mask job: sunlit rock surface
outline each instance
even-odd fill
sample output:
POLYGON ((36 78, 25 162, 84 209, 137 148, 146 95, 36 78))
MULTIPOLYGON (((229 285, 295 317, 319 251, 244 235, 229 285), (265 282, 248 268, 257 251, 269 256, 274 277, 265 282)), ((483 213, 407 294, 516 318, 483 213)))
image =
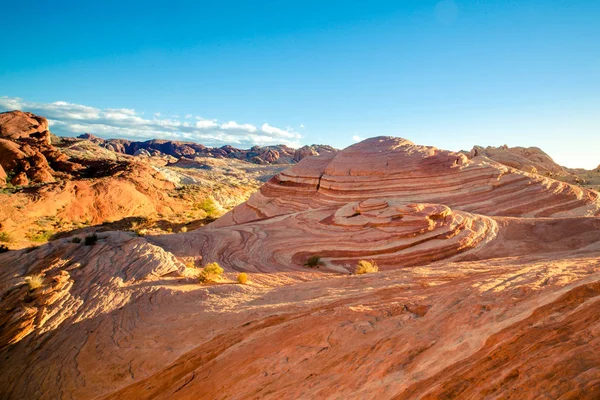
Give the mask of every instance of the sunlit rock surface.
POLYGON ((63 238, 35 249, 0 254, 0 295, 2 299, 0 389, 3 398, 226 399, 341 398, 345 399, 532 398, 597 399, 600 395, 600 225, 598 193, 496 163, 386 137, 369 139, 339 153, 307 158, 270 180, 257 194, 211 225, 185 234, 139 237, 124 233, 103 233, 92 247, 63 238), (224 282, 200 286, 194 266, 216 261, 226 270, 224 282), (378 273, 354 276, 357 260, 373 260, 381 267, 378 273), (43 286, 30 290, 23 277, 42 273, 43 286), (235 282, 238 271, 248 272, 251 283, 243 286, 235 282), (303 266, 310 256, 322 257, 318 269, 303 266))

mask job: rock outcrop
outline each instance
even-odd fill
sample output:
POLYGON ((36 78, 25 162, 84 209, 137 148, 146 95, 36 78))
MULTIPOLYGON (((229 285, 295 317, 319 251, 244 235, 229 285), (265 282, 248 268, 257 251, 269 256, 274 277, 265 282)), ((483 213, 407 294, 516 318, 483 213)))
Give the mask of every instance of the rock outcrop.
POLYGON ((118 153, 133 155, 144 151, 154 155, 162 154, 180 158, 184 157, 191 158, 199 156, 217 158, 231 158, 258 164, 289 164, 297 162, 309 155, 317 155, 327 153, 334 153, 338 151, 330 146, 320 145, 305 146, 297 150, 284 145, 268 146, 264 147, 256 146, 246 150, 227 145, 220 147, 207 147, 199 143, 191 142, 160 140, 151 140, 142 142, 119 139, 103 139, 91 134, 87 133, 79 136, 79 138, 89 140, 101 146, 118 153))
POLYGON ((47 145, 51 145, 50 133, 48 129, 48 121, 44 118, 28 112, 23 112, 17 111, 6 112, 0 113, 0 138, 4 139, 15 140, 23 139, 27 140, 31 139, 47 145))
POLYGON ((559 165, 547 154, 537 147, 522 148, 524 147, 509 147, 505 145, 500 147, 489 147, 474 146, 472 150, 467 154, 470 159, 477 157, 486 157, 507 166, 527 172, 531 172, 553 177, 556 176, 567 175, 568 173, 564 168, 559 165))
MULTIPOLYGON (((0 391, 5 398, 210 399, 243 398, 380 398, 384 399, 443 398, 598 398, 600 377, 600 205, 597 192, 503 165, 485 157, 473 157, 414 144, 403 139, 380 137, 361 142, 335 154, 308 157, 270 180, 250 199, 210 225, 182 234, 139 237, 123 233, 104 233, 93 247, 62 238, 32 251, 0 253, 1 342, 0 391), (221 283, 199 284, 197 266, 217 261, 226 270, 221 283), (380 272, 354 276, 358 260, 371 260, 380 266, 380 272), (44 278, 39 288, 27 287, 24 277, 39 274, 44 278), (238 271, 248 272, 251 284, 235 284, 238 271), (304 264, 312 257, 319 257, 312 269, 304 264)), ((224 159, 205 164, 210 172, 224 159)))
POLYGON ((365 200, 369 198, 393 198, 400 201, 431 203, 448 205, 454 209, 487 215, 526 217, 592 216, 600 214, 600 200, 597 192, 582 188, 535 174, 530 174, 487 159, 477 158, 470 160, 462 154, 414 144, 406 140, 386 137, 377 137, 358 143, 340 152, 304 161, 274 177, 246 202, 215 223, 219 226, 232 225, 289 213, 365 200))
POLYGON ((144 155, 134 157, 111 151, 96 144, 100 139, 90 136, 86 140, 52 137, 44 118, 19 111, 0 113, 0 188, 8 187, 0 195, 0 233, 11 248, 19 248, 43 241, 65 232, 94 225, 117 222, 126 218, 153 218, 164 223, 160 225, 165 229, 182 226, 181 221, 193 222, 208 215, 196 206, 209 197, 226 210, 243 201, 264 181, 284 167, 259 166, 231 159, 214 171, 183 171, 177 166, 167 167, 178 162, 174 157, 162 155, 158 150, 148 151, 141 149, 137 152, 144 155), (247 165, 253 169, 247 173, 243 170, 247 165))
POLYGON ((19 111, 0 113, 0 166, 3 172, 4 179, 0 179, 0 187, 10 184, 17 186, 26 185, 30 183, 41 183, 54 182, 57 177, 62 177, 64 172, 72 172, 77 168, 67 160, 69 159, 51 144, 51 136, 48 130, 48 123, 46 119, 32 114, 19 111))

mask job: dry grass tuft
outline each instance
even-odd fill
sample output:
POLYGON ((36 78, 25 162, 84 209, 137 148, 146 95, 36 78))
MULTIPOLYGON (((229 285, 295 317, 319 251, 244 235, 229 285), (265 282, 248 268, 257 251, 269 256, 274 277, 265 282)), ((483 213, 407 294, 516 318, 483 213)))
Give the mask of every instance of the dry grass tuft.
POLYGON ((242 284, 246 284, 248 280, 248 275, 245 273, 243 272, 239 274, 237 278, 238 282, 238 283, 242 284))
POLYGON ((223 268, 220 267, 218 263, 214 262, 206 265, 202 270, 199 279, 200 283, 211 281, 215 281, 219 279, 224 272, 223 268))
POLYGON ((30 290, 34 290, 42 286, 44 281, 43 275, 40 274, 36 275, 26 276, 24 279, 27 284, 28 285, 30 290))
POLYGON ((357 265, 356 274, 362 274, 378 272, 378 267, 376 263, 373 260, 369 261, 364 260, 360 260, 357 265))

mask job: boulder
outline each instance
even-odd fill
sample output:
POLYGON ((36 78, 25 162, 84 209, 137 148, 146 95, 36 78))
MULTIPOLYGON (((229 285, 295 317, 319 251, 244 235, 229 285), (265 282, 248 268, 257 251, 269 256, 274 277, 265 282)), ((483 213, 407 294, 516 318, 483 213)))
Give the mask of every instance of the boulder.
POLYGON ((51 141, 50 133, 48 129, 48 121, 44 118, 28 112, 15 111, 0 113, 0 138, 15 140, 20 139, 31 139, 50 145, 51 141))

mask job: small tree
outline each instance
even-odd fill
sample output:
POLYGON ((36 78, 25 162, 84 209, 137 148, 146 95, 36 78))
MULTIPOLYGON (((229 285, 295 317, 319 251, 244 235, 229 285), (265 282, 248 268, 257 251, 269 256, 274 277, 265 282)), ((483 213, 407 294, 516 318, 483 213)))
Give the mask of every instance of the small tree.
POLYGON ((364 260, 360 260, 357 265, 356 274, 362 274, 378 272, 378 267, 376 263, 373 260, 369 261, 364 260))
POLYGON ((224 271, 219 265, 218 263, 214 262, 208 264, 203 268, 199 277, 199 281, 202 282, 214 281, 220 278, 224 271))

